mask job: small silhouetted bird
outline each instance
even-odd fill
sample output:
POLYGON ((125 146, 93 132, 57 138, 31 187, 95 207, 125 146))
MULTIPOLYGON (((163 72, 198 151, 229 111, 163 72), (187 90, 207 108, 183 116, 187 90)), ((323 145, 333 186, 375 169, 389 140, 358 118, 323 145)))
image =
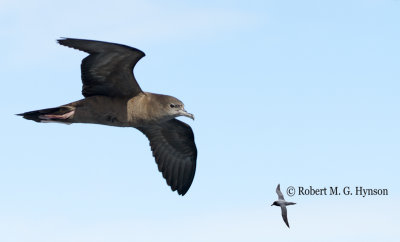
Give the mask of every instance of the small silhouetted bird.
POLYGON ((51 122, 56 122, 69 124, 74 123, 89 123, 123 127, 134 127, 141 131, 149 139, 152 152, 160 171, 173 191, 177 191, 181 195, 185 195, 191 185, 194 178, 196 167, 197 151, 191 126, 174 118, 184 116, 194 119, 194 116, 186 111, 182 102, 176 98, 171 96, 151 93, 142 91, 133 74, 133 69, 136 64, 145 54, 139 50, 125 45, 91 40, 65 38, 58 40, 59 44, 77 49, 89 53, 87 57, 82 60, 81 67, 81 76, 83 84, 82 92, 84 99, 57 107, 27 112, 19 114, 26 119, 44 123, 51 122))
POLYGON ((282 217, 287 226, 290 228, 287 216, 287 210, 286 206, 291 205, 293 205, 297 203, 289 202, 285 201, 284 197, 281 191, 280 190, 280 185, 279 183, 276 189, 276 193, 278 194, 278 200, 273 202, 274 203, 270 206, 276 205, 274 206, 280 206, 281 208, 282 213, 282 217))

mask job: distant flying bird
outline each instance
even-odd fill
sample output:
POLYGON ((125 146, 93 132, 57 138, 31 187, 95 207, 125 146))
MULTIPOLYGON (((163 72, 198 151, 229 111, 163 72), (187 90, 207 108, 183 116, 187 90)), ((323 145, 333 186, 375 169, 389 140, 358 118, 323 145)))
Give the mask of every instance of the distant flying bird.
POLYGON ((274 203, 270 206, 276 205, 274 206, 280 206, 281 208, 282 213, 282 217, 287 226, 290 228, 287 216, 287 210, 286 206, 291 205, 293 205, 297 203, 289 202, 285 201, 284 197, 281 191, 280 190, 280 185, 279 183, 276 189, 276 193, 278 194, 278 200, 273 202, 274 203))
POLYGON ((82 92, 84 99, 56 107, 17 114, 26 119, 44 123, 51 122, 56 122, 69 124, 74 123, 89 123, 123 127, 133 127, 138 129, 149 139, 152 152, 159 170, 172 190, 183 196, 191 186, 195 174, 197 154, 193 131, 189 125, 176 119, 179 116, 185 116, 194 120, 194 116, 186 111, 182 102, 176 98, 171 96, 151 93, 142 91, 133 74, 133 69, 137 62, 146 55, 141 51, 125 45, 91 40, 65 38, 57 40, 59 44, 86 52, 90 54, 81 62, 81 76, 83 84, 82 92))

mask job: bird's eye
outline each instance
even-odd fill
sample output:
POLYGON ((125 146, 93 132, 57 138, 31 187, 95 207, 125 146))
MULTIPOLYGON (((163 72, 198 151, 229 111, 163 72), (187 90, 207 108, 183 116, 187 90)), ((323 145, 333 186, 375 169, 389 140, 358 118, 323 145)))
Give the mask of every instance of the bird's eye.
POLYGON ((176 106, 174 104, 170 104, 170 107, 173 108, 176 106))

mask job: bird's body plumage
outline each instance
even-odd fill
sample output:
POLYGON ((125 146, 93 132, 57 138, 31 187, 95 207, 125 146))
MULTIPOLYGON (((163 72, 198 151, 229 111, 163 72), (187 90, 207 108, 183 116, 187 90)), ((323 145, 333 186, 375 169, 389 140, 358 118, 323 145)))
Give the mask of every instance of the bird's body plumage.
POLYGON ((137 82, 132 71, 137 62, 145 55, 142 51, 128 46, 106 42, 66 38, 58 40, 60 44, 87 52, 90 55, 83 59, 81 66, 82 80, 83 84, 82 91, 84 99, 54 108, 33 111, 20 114, 24 118, 38 122, 87 123, 107 125, 121 127, 135 127, 147 136, 152 150, 160 171, 173 191, 177 190, 180 195, 185 195, 192 183, 196 168, 197 150, 194 140, 193 132, 190 126, 176 119, 179 116, 186 116, 193 119, 193 115, 186 112, 183 103, 174 97, 166 95, 143 92, 137 82))

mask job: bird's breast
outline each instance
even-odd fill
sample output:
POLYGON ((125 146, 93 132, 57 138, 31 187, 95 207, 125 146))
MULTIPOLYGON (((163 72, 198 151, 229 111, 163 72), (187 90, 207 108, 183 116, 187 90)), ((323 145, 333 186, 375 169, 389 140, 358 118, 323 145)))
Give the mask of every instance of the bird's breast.
POLYGON ((152 97, 152 95, 148 93, 140 95, 136 96, 128 101, 127 106, 128 121, 132 126, 137 127, 145 126, 166 121, 169 119, 165 117, 162 107, 158 101, 152 97))
POLYGON ((141 94, 131 98, 112 97, 102 96, 92 96, 74 103, 68 104, 75 106, 75 113, 73 119, 73 123, 90 123, 123 127, 140 127, 162 122, 166 121, 169 119, 174 118, 165 116, 161 105, 151 95, 141 94))

